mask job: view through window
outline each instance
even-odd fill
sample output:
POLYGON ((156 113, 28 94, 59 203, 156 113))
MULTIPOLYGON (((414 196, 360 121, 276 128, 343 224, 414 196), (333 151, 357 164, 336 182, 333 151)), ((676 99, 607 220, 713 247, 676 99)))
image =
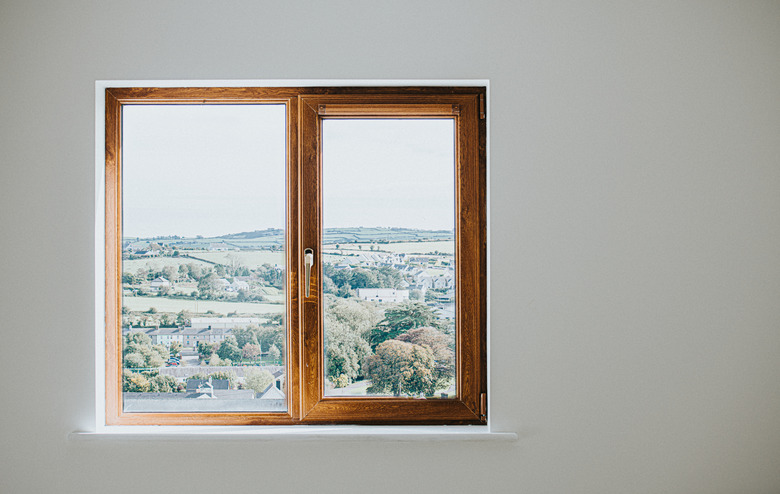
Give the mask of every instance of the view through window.
POLYGON ((131 412, 286 411, 284 314, 285 304, 285 110, 283 105, 129 105, 123 109, 122 372, 123 410, 131 412))
POLYGON ((358 396, 455 397, 455 291, 454 236, 455 217, 454 180, 454 123, 452 119, 323 119, 323 242, 322 246, 326 383, 325 396, 358 396))

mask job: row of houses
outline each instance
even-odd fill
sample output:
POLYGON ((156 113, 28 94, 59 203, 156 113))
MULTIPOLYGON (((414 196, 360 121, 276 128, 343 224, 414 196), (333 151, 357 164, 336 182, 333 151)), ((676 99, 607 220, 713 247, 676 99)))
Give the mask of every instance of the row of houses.
POLYGON ((228 317, 220 318, 192 317, 190 326, 171 328, 123 328, 123 335, 133 332, 142 332, 151 338, 152 344, 160 344, 168 346, 174 342, 179 342, 184 347, 196 347, 199 342, 214 343, 219 343, 232 333, 232 329, 245 328, 250 325, 259 325, 263 321, 259 318, 250 318, 228 317))
POLYGON ((282 411, 286 409, 286 400, 283 382, 283 370, 273 375, 275 380, 263 391, 257 392, 251 389, 230 389, 228 380, 210 379, 206 380, 194 379, 188 379, 186 391, 182 393, 138 392, 123 392, 123 405, 125 411, 134 412, 200 412, 217 411, 221 412, 230 411, 282 411))

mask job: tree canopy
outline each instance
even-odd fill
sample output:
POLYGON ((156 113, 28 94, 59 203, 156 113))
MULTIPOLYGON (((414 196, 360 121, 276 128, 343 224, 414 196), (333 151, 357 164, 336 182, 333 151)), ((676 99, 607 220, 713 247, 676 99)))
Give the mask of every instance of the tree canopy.
POLYGON ((376 348, 380 343, 390 339, 393 339, 406 332, 412 329, 423 327, 441 328, 441 324, 435 312, 429 307, 423 303, 415 301, 408 301, 394 307, 389 308, 385 311, 384 318, 371 332, 370 341, 372 348, 376 348))
POLYGON ((428 396, 433 394, 436 389, 435 363, 432 351, 427 347, 397 340, 388 340, 377 346, 375 354, 366 359, 364 366, 364 371, 372 384, 368 389, 369 393, 415 396, 422 394, 428 396))
POLYGON ((265 391, 274 381, 273 375, 268 370, 261 370, 259 371, 253 370, 248 372, 245 378, 245 387, 253 390, 259 394, 265 391))

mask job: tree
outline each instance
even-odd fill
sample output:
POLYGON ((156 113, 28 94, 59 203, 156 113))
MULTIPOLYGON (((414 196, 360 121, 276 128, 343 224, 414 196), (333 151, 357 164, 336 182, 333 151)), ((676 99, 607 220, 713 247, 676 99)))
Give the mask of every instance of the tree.
POLYGON ((149 380, 144 375, 125 370, 122 375, 122 392, 148 392, 150 388, 149 380))
POLYGON ((376 288, 378 284, 377 276, 371 271, 359 268, 354 270, 353 270, 350 283, 353 289, 362 288, 376 288))
POLYGON ((334 294, 334 295, 338 293, 338 287, 332 279, 326 275, 323 275, 323 292, 327 294, 334 294))
POLYGON ((257 334, 258 343, 261 345, 261 348, 270 349, 271 345, 275 345, 279 348, 283 349, 284 347, 285 334, 283 326, 270 323, 262 326, 259 330, 257 334))
POLYGON ((147 357, 146 363, 146 367, 151 367, 149 368, 158 367, 162 367, 165 363, 165 359, 163 359, 159 353, 155 352, 151 352, 147 357))
POLYGON ((151 338, 146 334, 139 331, 128 333, 125 337, 125 348, 129 347, 132 344, 136 344, 144 346, 151 346, 151 338))
POLYGON ((405 395, 412 396, 424 395, 429 396, 433 394, 436 388, 435 365, 432 351, 426 347, 396 340, 388 340, 377 346, 375 354, 366 359, 364 367, 364 372, 372 384, 367 390, 372 393, 387 393, 397 396, 405 395))
POLYGON ((342 269, 338 270, 333 269, 331 264, 323 264, 323 273, 331 279, 339 288, 345 285, 350 283, 352 275, 350 270, 346 269, 342 269), (330 267, 330 269, 326 269, 326 267, 330 267))
POLYGON ((432 351, 435 362, 436 389, 440 389, 448 387, 452 384, 455 374, 455 356, 454 358, 455 341, 454 334, 447 334, 437 329, 430 327, 423 327, 410 330, 402 335, 398 336, 397 340, 411 343, 427 347, 432 351))
POLYGON ((204 274, 201 265, 193 263, 189 263, 186 265, 189 275, 193 280, 198 281, 202 278, 204 274))
POLYGON ((216 295, 216 290, 215 281, 218 279, 216 274, 212 273, 202 277, 198 282, 198 290, 200 297, 205 299, 212 298, 216 295))
POLYGON ((431 308, 420 302, 413 301, 409 301, 392 308, 386 309, 384 318, 372 331, 370 341, 372 348, 376 348, 377 345, 386 340, 395 338, 411 329, 428 326, 439 329, 441 325, 436 314, 431 308))
POLYGON ((254 390, 257 394, 262 393, 275 381, 273 376, 268 370, 248 370, 245 379, 245 387, 254 390))
POLYGON ((146 366, 146 359, 143 354, 137 353, 129 353, 124 356, 123 363, 124 368, 142 368, 146 366))
POLYGON ((272 361, 276 362, 280 360, 281 356, 281 352, 278 347, 274 344, 273 343, 269 349, 268 354, 272 361))
POLYGON ((233 329, 232 333, 236 339, 239 348, 244 348, 248 344, 258 344, 259 342, 258 337, 261 331, 259 327, 255 325, 249 325, 245 328, 237 328, 233 329))
POLYGON ((261 352, 260 345, 256 344, 249 343, 244 346, 241 351, 241 356, 245 359, 253 360, 260 356, 261 352))
POLYGON ((172 376, 159 374, 148 379, 149 385, 149 391, 152 392, 169 393, 177 391, 177 380, 172 376))
POLYGON ((371 353, 370 347, 358 329, 349 326, 343 322, 326 317, 325 336, 326 376, 338 387, 343 387, 355 381, 360 376, 364 361, 371 353))
POLYGON ((176 324, 180 326, 184 326, 189 325, 191 321, 192 313, 186 310, 181 310, 177 315, 176 320, 176 324))
POLYGON ((123 347, 123 363, 126 368, 161 367, 170 356, 168 348, 163 345, 156 345, 152 346, 150 337, 142 332, 133 332, 125 336, 123 347))
POLYGON ((136 284, 136 279, 134 275, 126 272, 122 274, 122 283, 126 285, 129 285, 136 284))
POLYGON ((377 279, 377 287, 382 288, 400 288, 402 279, 401 273, 395 268, 388 266, 383 266, 373 271, 377 279))
POLYGON ((160 344, 152 346, 152 350, 158 354, 160 358, 164 361, 167 361, 170 357, 170 352, 169 348, 164 345, 160 344))
POLYGON ((204 359, 210 357, 214 353, 215 349, 215 345, 204 341, 202 341, 197 343, 197 350, 200 358, 204 359))
POLYGON ((178 341, 172 341, 169 346, 169 349, 170 355, 175 356, 179 355, 183 347, 182 343, 178 341))
POLYGON ((227 337, 220 343, 219 347, 216 352, 218 356, 222 359, 228 359, 232 361, 239 360, 241 357, 241 352, 238 345, 235 337, 231 335, 227 337))
POLYGON ((162 273, 165 278, 172 282, 177 280, 178 274, 178 268, 172 265, 167 265, 162 268, 162 273))
POLYGON ((331 321, 337 321, 344 324, 360 335, 367 338, 369 334, 370 329, 379 324, 382 319, 381 313, 374 304, 357 299, 345 299, 333 297, 326 297, 325 303, 326 307, 325 312, 326 326, 331 321))

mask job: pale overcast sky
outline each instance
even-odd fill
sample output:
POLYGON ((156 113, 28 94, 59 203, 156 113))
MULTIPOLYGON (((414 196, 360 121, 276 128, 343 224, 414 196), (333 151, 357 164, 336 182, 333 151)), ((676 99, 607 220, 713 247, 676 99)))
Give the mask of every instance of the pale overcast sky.
POLYGON ((454 228, 454 123, 453 119, 385 120, 354 120, 332 119, 323 121, 323 227, 375 226, 449 230, 454 228))
POLYGON ((285 109, 282 105, 128 105, 123 108, 123 235, 144 237, 161 235, 212 236, 270 228, 282 228, 284 224, 285 170, 285 109))
MULTIPOLYGON (((146 237, 163 235, 212 236, 270 228, 282 228, 284 223, 285 135, 284 105, 127 105, 123 110, 123 236, 146 237)), ((323 125, 323 227, 376 226, 428 229, 452 229, 454 225, 454 122, 450 119, 424 120, 324 120, 323 125)))

